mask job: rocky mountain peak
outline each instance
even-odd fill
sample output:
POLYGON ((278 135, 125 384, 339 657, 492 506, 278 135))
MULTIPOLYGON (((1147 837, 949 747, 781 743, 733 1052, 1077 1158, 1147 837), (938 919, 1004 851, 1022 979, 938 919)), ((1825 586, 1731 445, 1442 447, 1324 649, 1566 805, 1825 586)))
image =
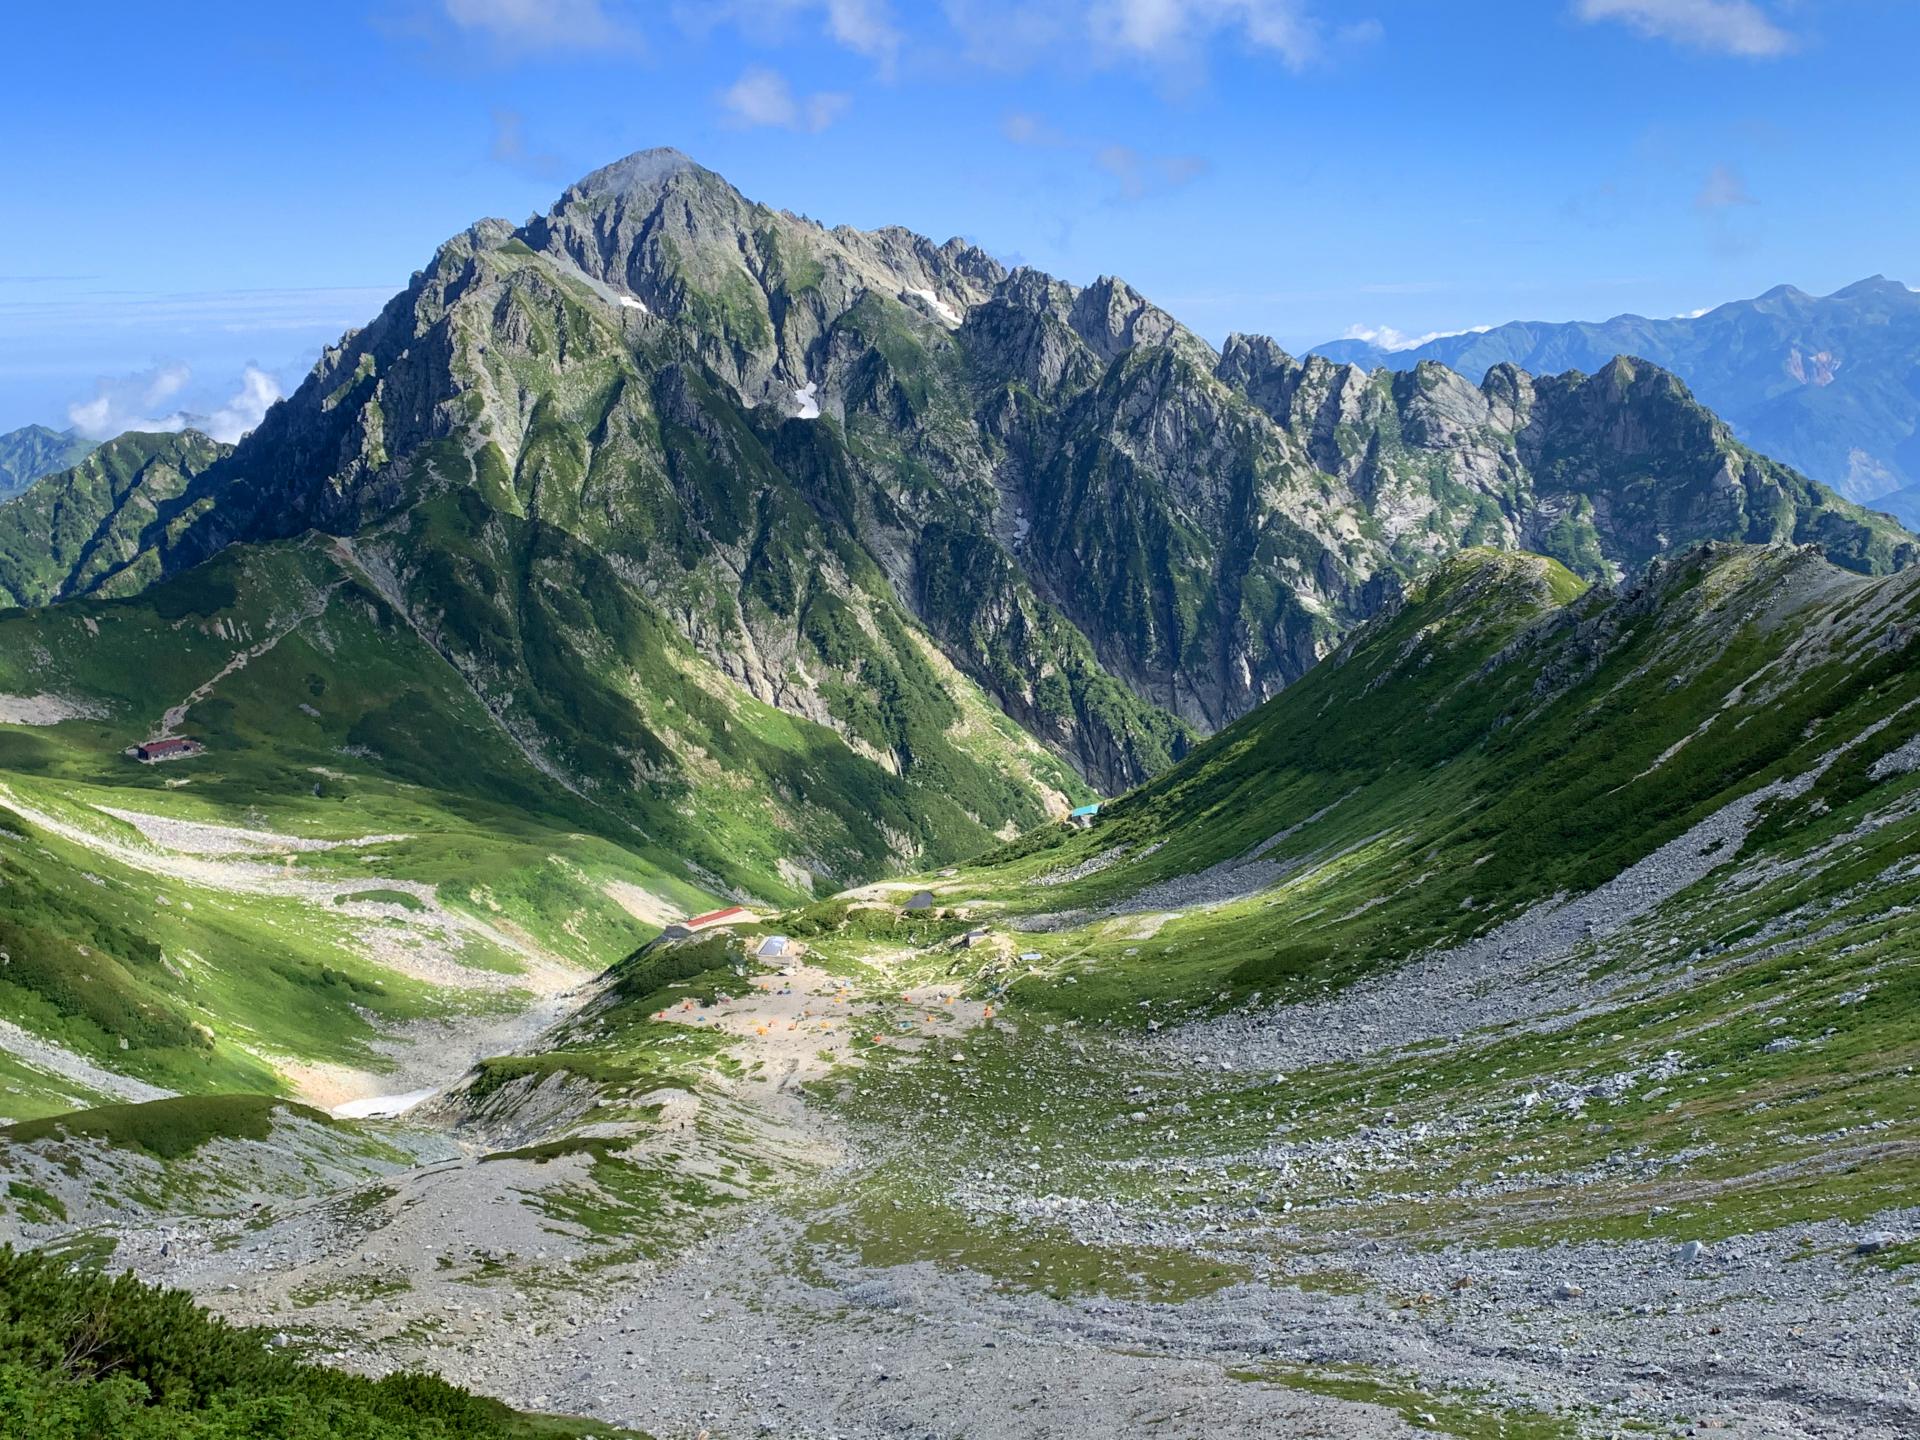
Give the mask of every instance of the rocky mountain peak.
POLYGON ((1074 304, 1074 293, 1072 287, 1044 272, 1029 266, 1020 266, 1012 271, 998 288, 995 298, 1008 305, 1037 313, 1050 313, 1063 322, 1067 320, 1074 304))
POLYGON ((1904 284, 1879 273, 1837 290, 1831 298, 1850 299, 1881 300, 1920 306, 1920 293, 1911 290, 1904 284))
POLYGON ((1293 399, 1303 377, 1303 366, 1270 337, 1236 332, 1227 338, 1215 368, 1216 377, 1223 383, 1245 395, 1260 409, 1283 426, 1289 425, 1293 399))
POLYGON ((1482 381, 1481 388, 1496 422, 1509 431, 1518 430, 1532 406, 1534 398, 1534 379, 1520 368, 1510 363, 1502 363, 1489 368, 1482 381))
POLYGON ((703 175, 711 175, 682 152, 669 147, 655 147, 638 151, 591 172, 569 188, 568 195, 593 196, 627 196, 637 193, 654 191, 676 176, 693 172, 703 175))
POLYGON ((1280 344, 1269 336, 1239 332, 1234 332, 1228 336, 1221 350, 1220 368, 1223 372, 1248 373, 1262 369, 1293 366, 1298 363, 1280 344))
POLYGON ((1110 361, 1120 354, 1141 344, 1162 345, 1186 333, 1170 315, 1153 305, 1118 277, 1102 276, 1076 296, 1069 317, 1074 329, 1102 358, 1110 361))

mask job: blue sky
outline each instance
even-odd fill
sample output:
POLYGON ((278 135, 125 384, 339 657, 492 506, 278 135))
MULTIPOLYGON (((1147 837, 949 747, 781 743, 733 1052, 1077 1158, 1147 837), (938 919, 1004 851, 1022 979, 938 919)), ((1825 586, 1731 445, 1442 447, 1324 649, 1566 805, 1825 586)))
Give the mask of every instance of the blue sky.
POLYGON ((104 429, 192 410, 235 432, 342 330, 367 320, 446 237, 485 214, 525 219, 580 173, 639 147, 675 144, 758 199, 833 223, 903 224, 942 239, 954 233, 1077 282, 1119 273, 1216 342, 1232 330, 1266 331, 1295 349, 1365 326, 1414 336, 1513 319, 1680 313, 1789 282, 1820 294, 1877 271, 1920 285, 1920 106, 1912 88, 1920 6, 1900 0, 930 0, 346 0, 278 6, 203 0, 185 8, 98 0, 93 5, 18 5, 6 20, 12 86, 0 127, 6 174, 0 242, 0 430, 32 420, 104 429))

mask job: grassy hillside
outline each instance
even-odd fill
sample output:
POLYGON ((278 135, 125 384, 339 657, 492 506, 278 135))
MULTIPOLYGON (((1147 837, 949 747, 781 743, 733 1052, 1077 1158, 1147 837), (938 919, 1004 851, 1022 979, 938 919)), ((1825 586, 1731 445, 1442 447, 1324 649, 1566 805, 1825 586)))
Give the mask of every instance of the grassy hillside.
POLYGON ((0 435, 0 499, 12 498, 43 476, 65 470, 81 462, 95 447, 97 442, 85 439, 73 431, 56 431, 44 425, 31 424, 0 435))
POLYGON ((126 584, 155 579, 164 569, 164 535, 169 525, 186 523, 192 510, 191 483, 231 449, 191 430, 168 434, 130 432, 84 454, 62 472, 0 504, 0 597, 16 604, 37 604, 84 591, 123 571, 126 584))
MULTIPOLYGON (((994 899, 1015 911, 1094 909, 1152 892, 1149 886, 1260 856, 1246 902, 1169 923, 1151 948, 1092 940, 1090 950, 1120 1004, 1134 991, 1267 990, 1352 975, 1422 949, 1479 934, 1550 895, 1591 890, 1741 794, 1816 766, 1844 743, 1859 741, 1815 788, 1823 796, 1849 775, 1847 800, 1884 799, 1907 783, 1898 765, 1873 784, 1856 778, 1912 736, 1908 704, 1920 695, 1908 658, 1919 593, 1905 576, 1874 582, 1837 571, 1807 550, 1715 547, 1660 565, 1639 587, 1591 592, 1550 561, 1482 552, 1461 556, 1299 686, 1211 740, 1178 768, 1107 808, 1093 832, 1043 831, 990 857, 957 895, 994 899), (1091 874, 1036 888, 1096 859, 1091 874), (1251 898, 1277 877, 1279 890, 1251 898)), ((1176 883, 1160 909, 1182 910, 1176 883)))
POLYGON ((224 1308, 282 1325, 310 1355, 352 1348, 638 1423, 710 1409, 735 1420, 758 1413, 765 1368, 712 1385, 716 1335, 750 1357, 792 1351, 832 1394, 782 1390, 796 1412, 842 1430, 878 1385, 853 1337, 899 1306, 926 1358, 1038 1347, 1106 1367, 1143 1354, 1157 1398, 1174 1357, 1265 1406, 1274 1387, 1375 1406, 1459 1437, 1604 1433, 1734 1414, 1758 1427, 1864 1416, 1858 1434, 1897 1434, 1912 1404, 1880 1383, 1911 1311, 1910 1231, 1920 1198, 1920 1045, 1910 1020, 1920 981, 1904 919, 1920 901, 1919 581, 1844 572, 1808 549, 1715 546, 1675 558, 1627 589, 1590 589, 1553 561, 1490 551, 1459 556, 1294 688, 1080 830, 1044 825, 948 872, 878 883, 684 943, 634 947, 539 1045, 482 1058, 433 1114, 476 1154, 409 1165, 393 1127, 351 1125, 228 1099, 100 1108, 0 1135, 33 1188, 6 1207, 38 1236, 89 1204, 57 1167, 105 1177, 121 1214, 78 1240, 148 1274, 176 1264, 224 1308), (149 1218, 170 1203, 191 1217, 168 1257, 149 1218), (184 1185, 182 1165, 246 1178, 227 1196, 184 1185), (750 956, 775 931, 806 947, 771 964, 750 956), (530 1326, 564 1354, 508 1358, 530 1326), (1592 1337, 1581 1369, 1561 1358, 1569 1325, 1592 1337), (297 1200, 237 1212, 270 1179, 297 1200), (1752 1345, 1700 1353, 1713 1326, 1752 1345))
MULTIPOLYGON (((472 522, 455 506, 415 512, 433 562, 393 579, 376 536, 351 549, 316 539, 233 550, 135 596, 0 613, 0 719, 0 873, 0 1016, 95 1064, 169 1090, 281 1090, 292 1065, 379 1066, 375 1041, 395 1026, 439 1015, 505 1013, 557 967, 595 970, 667 921, 729 896, 803 897, 820 873, 864 874, 912 856, 937 861, 991 843, 1006 814, 1040 820, 1040 789, 1077 799, 1086 789, 993 707, 918 634, 879 608, 854 613, 810 600, 821 645, 882 646, 854 664, 872 687, 842 692, 856 729, 870 723, 874 741, 857 750, 828 727, 781 711, 728 684, 586 551, 534 535, 511 516, 472 522), (526 545, 524 605, 493 609, 470 555, 492 544, 526 545), (152 767, 134 763, 125 748, 164 730, 198 739, 205 753, 152 767), (558 566, 580 567, 564 586, 548 583, 558 566), (407 584, 411 619, 392 601, 407 584), (909 774, 887 756, 914 754, 909 774)), ((21 1117, 116 1097, 72 1066, 59 1082, 10 1058, 7 1113, 21 1117)))
MULTIPOLYGON (((716 887, 540 772, 505 735, 463 680, 319 546, 234 553, 137 598, 0 614, 0 683, 21 722, 0 729, 1 925, 8 962, 0 971, 0 1015, 99 1065, 169 1089, 280 1090, 285 1064, 378 1065, 372 1042, 393 1025, 427 1016, 499 1010, 537 973, 591 966, 656 928, 666 914, 706 907, 716 887), (172 727, 206 743, 203 755, 143 767, 122 753, 179 708, 172 727)), ((64 1109, 103 1095, 73 1074, 60 1084, 11 1062, 10 1114, 64 1109)))

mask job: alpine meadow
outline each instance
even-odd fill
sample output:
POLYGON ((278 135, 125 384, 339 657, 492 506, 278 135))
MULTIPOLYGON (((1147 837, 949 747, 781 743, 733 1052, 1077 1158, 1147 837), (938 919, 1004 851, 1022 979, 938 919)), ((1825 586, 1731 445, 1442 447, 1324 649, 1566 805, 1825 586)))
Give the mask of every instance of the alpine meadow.
POLYGON ((627 1440, 1727 1436, 1888 1440, 1920 1433, 1920 546, 1920 295, 1880 275, 1815 297, 1750 277, 1791 260, 1813 277, 1911 262, 1919 178, 1870 140, 1920 116, 1881 61, 1920 41, 1914 17, 1762 0, 1567 0, 1442 22, 1427 6, 1262 0, 909 7, 868 0, 683 8, 628 0, 355 2, 303 15, 100 16, 138 41, 94 68, 78 16, 9 20, 19 44, 102 99, 80 115, 31 80, 4 152, 31 202, 1 253, 0 443, 0 1436, 32 1440, 627 1440), (1638 141, 1583 122, 1488 166, 1492 110, 1430 110, 1403 82, 1426 52, 1551 126, 1560 105, 1648 106, 1638 141), (1607 264, 1652 307, 1684 280, 1726 302, 1671 318, 1584 319, 1607 264), (1739 128, 1789 81, 1857 139, 1739 128), (1836 193, 1857 202, 1856 234, 1814 222, 1836 193), (457 212, 491 187, 522 221, 457 212), (484 165, 448 137, 492 120, 484 165), (1681 133, 1719 136, 1704 181, 1681 133), (366 286, 408 244, 410 280, 366 286))

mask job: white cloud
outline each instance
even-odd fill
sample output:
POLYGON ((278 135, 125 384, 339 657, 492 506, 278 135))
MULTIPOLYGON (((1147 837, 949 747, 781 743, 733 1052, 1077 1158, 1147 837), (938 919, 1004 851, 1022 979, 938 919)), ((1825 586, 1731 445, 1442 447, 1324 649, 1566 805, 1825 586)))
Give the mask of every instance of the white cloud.
POLYGON ((851 97, 842 93, 819 92, 805 97, 796 96, 784 76, 766 67, 751 66, 718 98, 736 128, 774 127, 812 133, 824 130, 847 109, 851 97))
POLYGON ((828 30, 836 41, 857 53, 884 63, 891 63, 901 43, 901 34, 893 23, 886 0, 824 0, 828 30))
POLYGON ((1046 62, 1084 69, 1134 65, 1191 82, 1203 78, 1208 54, 1215 45, 1228 44, 1275 59, 1296 72, 1332 60, 1338 52, 1372 44, 1384 33, 1378 20, 1362 17, 1330 27, 1320 19, 1318 0, 943 0, 943 9, 968 61, 992 69, 1018 72, 1046 62))
POLYGON ((1713 307, 1700 307, 1695 309, 1675 315, 1674 319, 1688 320, 1700 318, 1710 312, 1713 307))
POLYGON ((443 0, 447 16, 460 30, 484 37, 511 51, 640 52, 646 47, 640 32, 609 14, 602 0, 443 0))
POLYGON ((1481 325, 1457 330, 1428 332, 1421 335, 1411 335, 1389 326, 1369 327, 1355 324, 1349 327, 1340 338, 1369 343, 1386 352, 1393 353, 1415 349, 1437 340, 1465 334, 1483 334, 1492 329, 1491 325, 1481 325))
POLYGON ((97 381, 93 397, 68 406, 68 422, 85 438, 104 441, 130 431, 172 433, 192 428, 224 443, 234 443, 257 426, 268 409, 283 394, 273 376, 253 365, 245 366, 238 391, 211 412, 202 416, 181 408, 162 410, 185 390, 192 377, 190 367, 176 363, 121 377, 103 377, 97 381))
POLYGON ((199 427, 214 440, 232 444, 257 427, 270 407, 282 397, 278 383, 272 375, 250 364, 244 369, 240 389, 223 405, 211 413, 199 427))
POLYGON ((1708 51, 1747 58, 1770 58, 1795 49, 1795 38, 1777 24, 1752 0, 1576 0, 1575 12, 1584 22, 1620 21, 1641 34, 1708 51))
POLYGON ((130 429, 178 430, 185 424, 137 423, 134 417, 152 414, 179 393, 191 378, 191 370, 183 364, 169 364, 122 377, 102 378, 96 382, 96 392, 92 399, 69 406, 68 420, 85 438, 102 440, 130 429))
POLYGON ((1324 56, 1321 28, 1300 0, 1093 0, 1086 18, 1094 42, 1125 56, 1153 61, 1192 59, 1196 51, 1218 35, 1234 35, 1253 48, 1272 53, 1291 69, 1301 70, 1324 56))

